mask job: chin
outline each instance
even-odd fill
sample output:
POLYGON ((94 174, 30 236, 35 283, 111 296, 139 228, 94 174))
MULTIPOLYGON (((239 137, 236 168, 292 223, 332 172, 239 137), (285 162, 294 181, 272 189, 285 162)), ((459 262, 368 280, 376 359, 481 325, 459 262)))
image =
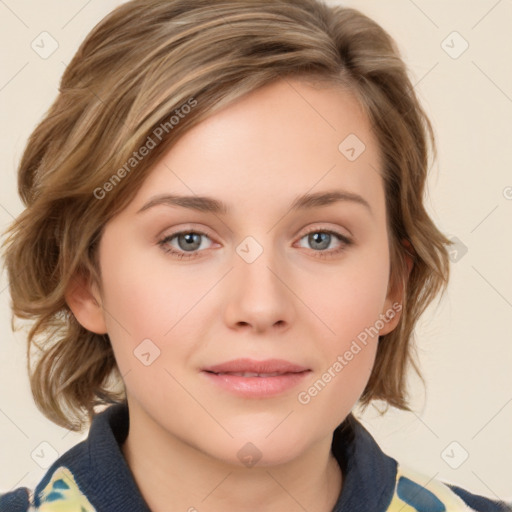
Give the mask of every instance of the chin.
MULTIPOLYGON (((279 427, 269 435, 272 429, 265 429, 264 434, 261 430, 257 430, 253 427, 242 434, 231 432, 234 437, 230 439, 227 435, 220 439, 213 439, 209 437, 210 445, 204 447, 206 453, 217 460, 221 460, 227 464, 241 467, 270 467, 288 463, 301 455, 314 440, 309 440, 304 437, 304 433, 299 432, 295 427, 295 436, 290 429, 284 429, 278 433, 279 427)), ((274 427, 279 424, 275 422, 274 427)))

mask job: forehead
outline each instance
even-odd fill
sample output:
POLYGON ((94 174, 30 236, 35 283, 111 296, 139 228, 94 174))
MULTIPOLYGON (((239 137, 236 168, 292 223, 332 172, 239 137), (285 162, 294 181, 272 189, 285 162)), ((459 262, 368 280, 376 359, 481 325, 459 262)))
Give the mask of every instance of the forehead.
POLYGON ((377 203, 381 200, 380 154, 368 119, 353 94, 339 86, 324 84, 313 85, 300 80, 287 78, 270 84, 241 97, 186 132, 152 169, 129 208, 133 211, 140 209, 151 195, 167 193, 217 197, 235 212, 238 207, 243 207, 245 211, 285 199, 326 189, 342 188, 349 192, 364 195, 368 202, 377 203))

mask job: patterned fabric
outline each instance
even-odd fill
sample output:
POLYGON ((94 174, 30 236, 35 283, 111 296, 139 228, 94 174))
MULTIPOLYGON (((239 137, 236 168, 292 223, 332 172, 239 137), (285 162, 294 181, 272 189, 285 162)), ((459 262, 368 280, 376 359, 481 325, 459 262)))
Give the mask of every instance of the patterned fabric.
MULTIPOLYGON (((36 508, 33 504, 28 512, 97 512, 80 490, 71 471, 67 468, 61 465, 53 474, 48 484, 39 495, 39 506, 36 508)), ((32 496, 32 503, 34 502, 32 496)))
MULTIPOLYGON (((424 475, 404 466, 398 466, 395 491, 386 512, 478 512, 466 505, 464 501, 446 485, 437 480, 430 480, 424 475)), ((52 476, 49 482, 40 495, 40 504, 37 508, 32 504, 26 512, 97 512, 80 490, 70 470, 65 467, 59 467, 52 476)))
POLYGON ((468 507, 462 499, 446 485, 437 480, 429 480, 429 478, 411 469, 400 465, 397 470, 395 491, 387 512, 475 512, 473 508, 468 507))

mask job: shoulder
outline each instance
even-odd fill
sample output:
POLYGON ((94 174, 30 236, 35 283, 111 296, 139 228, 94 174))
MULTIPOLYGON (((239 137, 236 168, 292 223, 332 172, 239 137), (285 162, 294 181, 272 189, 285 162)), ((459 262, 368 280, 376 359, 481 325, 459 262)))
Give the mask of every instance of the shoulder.
POLYGON ((491 500, 481 496, 473 494, 455 485, 449 485, 450 489, 463 499, 465 503, 474 509, 474 510, 486 512, 512 512, 512 501, 506 502, 500 501, 500 502, 491 500))
POLYGON ((128 429, 128 413, 126 404, 117 404, 99 413, 94 419, 87 438, 72 447, 61 455, 49 468, 46 473, 33 490, 25 487, 18 488, 5 494, 0 494, 0 512, 97 512, 96 506, 106 510, 124 510, 109 505, 113 499, 128 503, 126 488, 135 489, 131 495, 136 494, 136 486, 134 482, 130 485, 131 474, 124 460, 118 443, 126 436, 128 429), (115 488, 116 493, 110 492, 115 488), (125 492, 119 497, 121 491, 125 492))
POLYGON ((344 484, 335 511, 355 510, 397 512, 512 512, 512 502, 505 503, 473 494, 459 487, 445 483, 399 462, 384 453, 370 434, 355 417, 351 416, 336 429, 333 438, 333 452, 341 466, 344 477, 344 484))
POLYGON ((406 466, 398 465, 397 469, 395 491, 387 512, 395 512, 409 510, 435 512, 512 512, 512 504, 496 501, 473 494, 459 487, 447 484, 422 474, 406 466))
POLYGON ((31 491, 27 488, 23 487, 14 490, 7 493, 0 493, 0 512, 26 512, 29 510, 30 502, 30 495, 31 491))
POLYGON ((59 466, 49 475, 49 479, 44 488, 38 493, 36 498, 31 490, 24 488, 20 488, 5 494, 0 495, 0 512, 68 512, 74 511, 87 512, 96 512, 95 508, 91 505, 87 498, 80 490, 74 476, 69 468, 63 466, 59 466))

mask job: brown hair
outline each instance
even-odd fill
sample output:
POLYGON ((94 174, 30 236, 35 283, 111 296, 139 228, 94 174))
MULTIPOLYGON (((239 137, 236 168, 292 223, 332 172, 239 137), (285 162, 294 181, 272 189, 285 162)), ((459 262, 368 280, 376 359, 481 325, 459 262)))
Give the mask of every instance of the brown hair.
POLYGON ((395 43, 378 24, 354 9, 328 6, 315 0, 133 0, 118 7, 91 31, 62 75, 59 96, 29 139, 19 167, 18 190, 26 208, 9 229, 4 248, 14 317, 32 320, 27 347, 31 388, 37 406, 51 421, 73 430, 81 430, 87 417, 91 421, 97 405, 123 401, 125 393, 108 337, 83 329, 69 309, 63 296, 74 276, 83 275, 102 285, 96 253, 104 224, 128 204, 159 157, 187 130, 240 96, 273 81, 291 76, 348 88, 355 93, 369 117, 381 148, 389 230, 392 283, 405 288, 402 316, 395 330, 380 338, 375 366, 360 401, 364 405, 377 398, 401 409, 408 409, 405 379, 409 363, 418 370, 411 354, 412 329, 423 311, 448 282, 449 264, 446 245, 450 243, 436 228, 424 208, 423 197, 431 149, 435 157, 434 134, 430 123, 419 103, 395 43), (155 144, 142 160, 132 161, 135 151, 149 144, 149 137, 155 144), (407 283, 405 253, 411 253, 414 264, 407 283), (32 366, 33 347, 40 349, 32 366))

